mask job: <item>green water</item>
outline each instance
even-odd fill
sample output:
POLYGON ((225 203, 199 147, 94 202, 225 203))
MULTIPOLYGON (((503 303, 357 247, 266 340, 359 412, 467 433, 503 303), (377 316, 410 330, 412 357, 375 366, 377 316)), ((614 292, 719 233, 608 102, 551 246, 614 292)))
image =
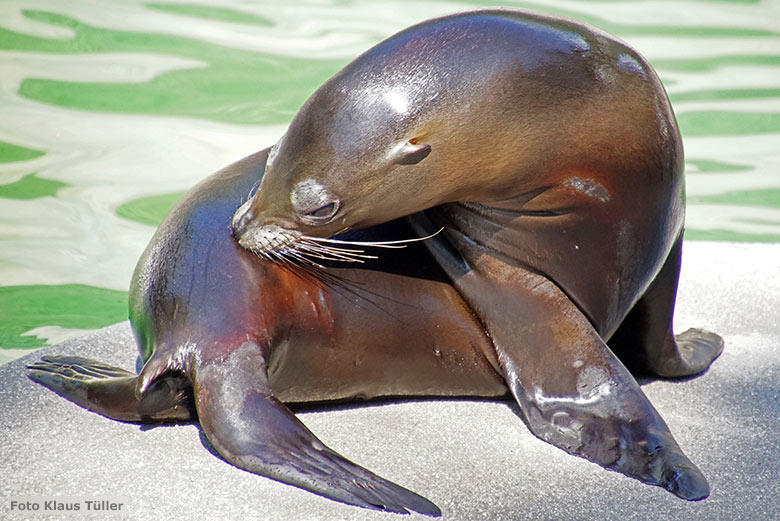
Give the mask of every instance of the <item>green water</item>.
MULTIPOLYGON (((205 3, 90 0, 2 0, 0 8, 0 363, 46 343, 126 319, 126 291, 135 261, 168 209, 188 187, 218 168, 275 141, 303 101, 341 66, 384 37, 426 18, 495 3, 459 1, 289 1, 284 3, 236 0, 205 3)), ((780 1, 568 1, 506 2, 502 4, 551 12, 590 22, 634 45, 658 70, 677 112, 686 145, 689 202, 686 237, 690 240, 780 242, 780 1)))

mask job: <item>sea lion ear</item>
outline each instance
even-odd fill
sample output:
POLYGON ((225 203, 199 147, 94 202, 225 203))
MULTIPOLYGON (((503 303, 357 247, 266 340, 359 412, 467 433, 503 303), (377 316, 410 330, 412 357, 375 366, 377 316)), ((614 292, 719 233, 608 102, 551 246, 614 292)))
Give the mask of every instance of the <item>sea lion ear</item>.
POLYGON ((394 163, 402 165, 410 165, 417 164, 428 156, 431 151, 431 145, 418 143, 415 139, 405 142, 396 149, 395 159, 394 163))

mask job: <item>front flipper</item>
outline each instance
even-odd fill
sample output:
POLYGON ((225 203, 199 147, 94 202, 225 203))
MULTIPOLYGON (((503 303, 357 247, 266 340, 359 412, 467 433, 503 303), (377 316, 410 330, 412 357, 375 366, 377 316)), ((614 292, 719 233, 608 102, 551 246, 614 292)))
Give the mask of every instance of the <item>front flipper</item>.
POLYGON ((193 408, 188 391, 189 384, 183 376, 171 376, 159 379, 139 399, 135 393, 137 374, 96 361, 76 356, 43 356, 40 362, 35 362, 27 366, 28 377, 72 402, 94 412, 117 420, 138 422, 159 421, 184 421, 192 419, 193 408))
POLYGON ((238 467, 282 482, 294 485, 338 501, 362 507, 406 514, 410 510, 432 516, 440 516, 440 510, 428 500, 378 476, 344 458, 324 445, 293 415, 291 411, 273 396, 268 386, 266 365, 260 349, 255 343, 247 342, 226 357, 205 363, 196 368, 194 380, 196 404, 201 425, 210 442, 224 458, 238 467))
POLYGON ((684 455, 663 420, 645 396, 632 376, 608 348, 587 319, 558 286, 542 275, 462 239, 456 246, 468 263, 457 272, 455 264, 450 267, 455 285, 481 318, 494 343, 507 384, 518 403, 528 425, 535 435, 567 451, 647 483, 662 487, 687 500, 702 499, 710 493, 707 481, 697 467, 684 455))

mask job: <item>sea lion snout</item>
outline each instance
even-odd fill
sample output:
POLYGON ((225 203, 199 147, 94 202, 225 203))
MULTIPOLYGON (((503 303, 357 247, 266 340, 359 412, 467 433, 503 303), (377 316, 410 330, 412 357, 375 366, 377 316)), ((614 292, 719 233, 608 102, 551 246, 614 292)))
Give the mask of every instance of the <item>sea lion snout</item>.
POLYGON ((279 251, 290 246, 299 239, 300 234, 294 230, 288 229, 273 223, 266 223, 258 224, 257 216, 252 207, 252 198, 241 206, 234 214, 231 225, 234 237, 242 248, 258 254, 268 252, 279 251))
POLYGON ((266 254, 284 254, 287 249, 295 249, 295 243, 300 239, 300 234, 293 230, 289 230, 276 225, 271 224, 258 227, 250 226, 243 231, 237 241, 241 247, 256 254, 266 257, 266 254))

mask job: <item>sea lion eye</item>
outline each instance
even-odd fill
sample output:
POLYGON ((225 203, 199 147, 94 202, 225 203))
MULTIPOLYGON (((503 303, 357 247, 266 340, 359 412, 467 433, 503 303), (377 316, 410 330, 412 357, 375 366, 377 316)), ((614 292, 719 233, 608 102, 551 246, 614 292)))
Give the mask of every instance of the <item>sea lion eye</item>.
POLYGON ((327 204, 313 210, 305 213, 307 217, 313 218, 318 220, 331 218, 336 212, 338 206, 336 202, 331 202, 327 204))
POLYGON ((297 184, 292 190, 291 199, 293 207, 300 217, 301 220, 309 224, 315 225, 324 224, 330 221, 336 214, 340 207, 340 201, 335 195, 318 181, 311 179, 307 179, 297 184))

